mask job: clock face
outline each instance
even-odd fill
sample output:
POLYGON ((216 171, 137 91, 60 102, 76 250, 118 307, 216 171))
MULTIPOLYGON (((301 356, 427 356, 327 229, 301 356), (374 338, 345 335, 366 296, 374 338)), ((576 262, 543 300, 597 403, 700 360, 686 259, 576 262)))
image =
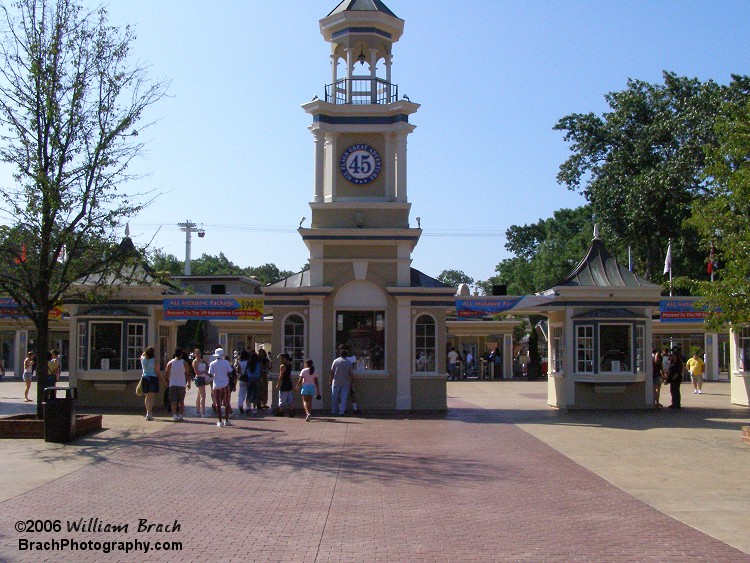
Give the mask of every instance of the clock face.
POLYGON ((366 144, 357 144, 351 146, 343 152, 340 161, 340 169, 344 177, 350 182, 361 185, 370 183, 378 177, 381 169, 381 158, 378 152, 373 148, 366 144))

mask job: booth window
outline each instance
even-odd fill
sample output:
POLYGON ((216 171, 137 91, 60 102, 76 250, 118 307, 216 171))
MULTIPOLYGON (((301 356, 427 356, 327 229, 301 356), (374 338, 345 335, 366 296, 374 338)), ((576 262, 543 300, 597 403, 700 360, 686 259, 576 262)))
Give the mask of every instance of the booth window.
POLYGON ((284 322, 284 351, 289 355, 292 360, 292 371, 301 371, 304 366, 305 343, 304 338, 304 321, 302 317, 296 314, 292 314, 287 317, 284 322))
POLYGON ((86 323, 82 322, 77 324, 77 356, 76 365, 78 370, 83 371, 86 369, 87 352, 87 344, 86 323))
POLYGON ((582 325, 576 327, 577 372, 582 373, 594 373, 593 355, 594 351, 594 329, 593 325, 582 325))
POLYGON ((89 370, 121 370, 122 323, 116 322, 108 322, 92 321, 90 324, 90 357, 89 370))
POLYGON ((642 325, 636 325, 636 373, 645 373, 646 369, 645 358, 646 351, 645 344, 645 327, 642 325))
POLYGON ((130 323, 127 327, 127 370, 137 370, 141 369, 140 357, 145 349, 145 335, 146 325, 141 323, 130 323))
POLYGON ((416 365, 416 372, 431 373, 436 372, 436 323, 432 316, 424 314, 417 317, 415 328, 415 343, 416 365))
POLYGON ((741 327, 738 332, 738 350, 739 356, 738 360, 739 370, 745 372, 750 370, 750 327, 741 327))
POLYGON ((608 372, 619 373, 632 371, 632 325, 628 324, 599 324, 599 372, 608 372))
POLYGON ((551 330, 552 348, 552 365, 554 373, 563 373, 564 346, 563 331, 563 326, 553 326, 551 330))
POLYGON ((383 370, 385 365, 385 311, 339 311, 336 316, 336 344, 346 346, 351 354, 356 357, 356 363, 355 370, 383 370))

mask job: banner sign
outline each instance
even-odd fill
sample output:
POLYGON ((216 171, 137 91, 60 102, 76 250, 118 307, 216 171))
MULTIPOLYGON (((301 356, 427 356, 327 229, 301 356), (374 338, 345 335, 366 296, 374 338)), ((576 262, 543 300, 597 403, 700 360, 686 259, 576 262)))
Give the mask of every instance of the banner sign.
POLYGON ((182 297, 163 299, 165 319, 178 320, 252 320, 256 321, 263 320, 264 302, 262 298, 223 297, 217 296, 215 297, 182 297))
POLYGON ((660 301, 660 318, 661 322, 704 322, 707 315, 707 311, 695 307, 696 301, 691 299, 670 299, 660 301))
MULTIPOLYGON (((25 316, 19 311, 18 304, 11 298, 0 298, 0 318, 10 318, 17 319, 22 318, 25 316)), ((49 311, 48 316, 49 320, 61 320, 63 316, 63 310, 61 306, 56 306, 49 311)))
POLYGON ((468 318, 496 314, 505 312, 511 309, 519 303, 522 297, 510 298, 497 298, 483 297, 485 298, 466 299, 456 300, 457 317, 462 318, 468 318))

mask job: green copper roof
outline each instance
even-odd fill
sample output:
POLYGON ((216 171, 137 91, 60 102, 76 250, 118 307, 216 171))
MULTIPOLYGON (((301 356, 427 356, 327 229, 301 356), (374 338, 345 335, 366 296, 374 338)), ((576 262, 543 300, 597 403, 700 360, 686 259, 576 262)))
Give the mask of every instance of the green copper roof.
POLYGON ((376 11, 384 13, 393 17, 397 17, 381 0, 343 0, 340 4, 329 13, 327 17, 339 13, 347 11, 376 11))

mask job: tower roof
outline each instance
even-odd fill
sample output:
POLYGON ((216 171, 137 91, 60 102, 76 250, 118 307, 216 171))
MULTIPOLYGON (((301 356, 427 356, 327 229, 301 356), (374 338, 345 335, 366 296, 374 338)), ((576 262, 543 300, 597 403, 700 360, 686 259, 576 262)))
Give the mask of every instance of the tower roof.
POLYGON ((604 246, 603 241, 596 236, 592 242, 587 254, 574 270, 563 280, 554 287, 564 286, 571 287, 632 287, 657 288, 658 286, 628 270, 625 266, 620 265, 604 246))
POLYGON ((339 13, 349 11, 372 11, 381 12, 397 18, 397 16, 380 0, 342 0, 339 5, 330 12, 327 17, 339 13))

